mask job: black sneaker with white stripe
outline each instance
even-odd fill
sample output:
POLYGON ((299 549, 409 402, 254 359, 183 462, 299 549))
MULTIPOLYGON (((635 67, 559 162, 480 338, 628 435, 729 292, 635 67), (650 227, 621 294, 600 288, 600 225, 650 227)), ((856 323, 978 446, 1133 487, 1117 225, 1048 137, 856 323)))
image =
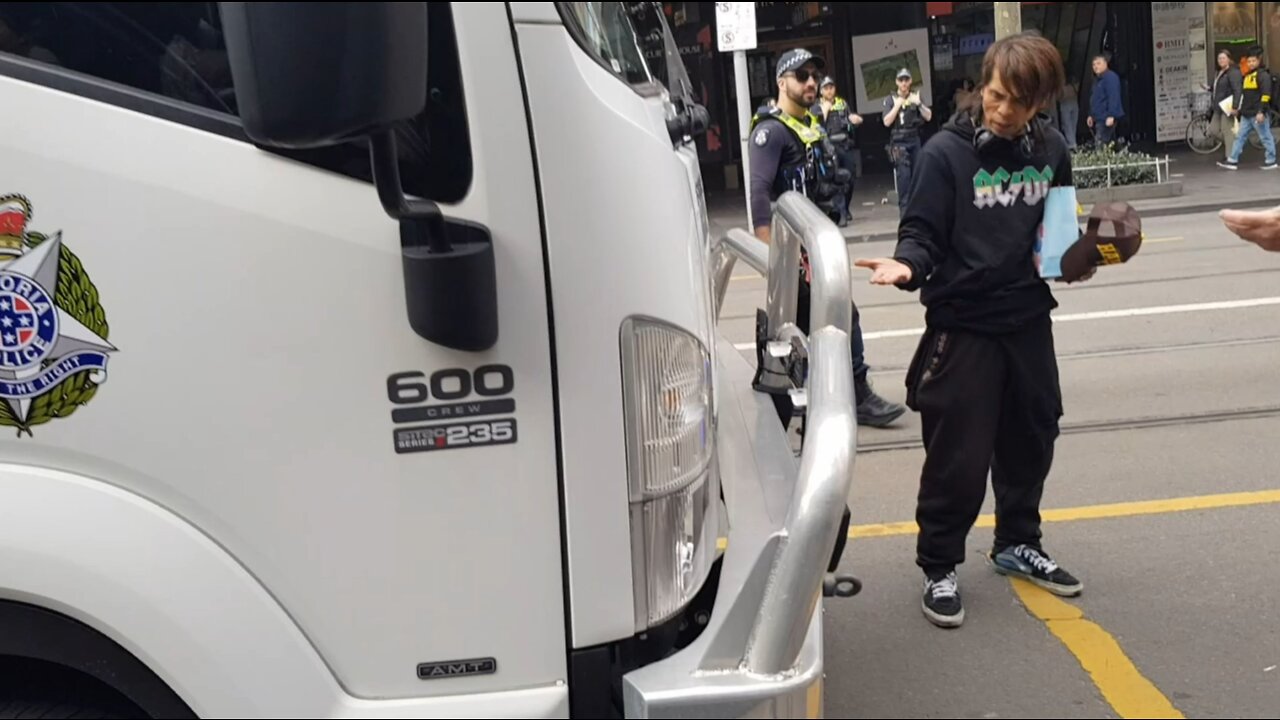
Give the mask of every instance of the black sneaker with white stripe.
POLYGON ((998 553, 992 559, 995 571, 1003 575, 1020 577, 1057 595, 1065 597, 1075 597, 1083 591, 1083 584, 1060 566, 1041 550, 1026 544, 1008 548, 998 553))
POLYGON ((958 587, 957 574, 953 571, 936 580, 926 577, 923 590, 922 609, 927 619, 936 626, 944 628, 956 628, 961 626, 964 620, 964 611, 958 587))

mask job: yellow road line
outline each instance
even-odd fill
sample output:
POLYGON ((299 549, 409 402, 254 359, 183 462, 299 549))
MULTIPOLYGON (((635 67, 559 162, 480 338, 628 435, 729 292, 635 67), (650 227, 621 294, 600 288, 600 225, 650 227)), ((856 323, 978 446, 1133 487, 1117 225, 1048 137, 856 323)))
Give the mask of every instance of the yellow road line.
POLYGON ((823 717, 824 703, 823 699, 824 681, 820 680, 808 688, 806 700, 806 718, 819 718, 823 717))
MULTIPOLYGON (((1168 499, 1042 510, 1041 514, 1043 523, 1055 523, 1177 513, 1206 510, 1276 504, 1280 504, 1280 490, 1259 491, 1185 497, 1168 499)), ((853 539, 915 535, 918 531, 918 525, 912 521, 857 525, 849 527, 848 538, 853 539)), ((975 523, 975 528, 995 528, 995 515, 981 515, 975 523)), ((718 538, 718 549, 722 551, 727 548, 727 538, 718 538)))
POLYGON ((1080 609, 1063 601, 1044 590, 1023 580, 1012 579, 1013 589, 1031 614, 1046 624, 1048 628, 1076 658, 1105 699, 1122 718, 1181 718, 1185 717, 1137 668, 1113 637, 1097 624, 1086 619, 1080 609))
MULTIPOLYGON (((1176 513, 1181 512, 1272 504, 1280 503, 1280 490, 1261 491, 1186 497, 1169 499, 1043 510, 1042 522, 1051 523, 1176 513)), ((865 538, 912 535, 919 531, 915 521, 900 522, 852 526, 849 531, 849 538, 865 538)), ((992 528, 996 525, 994 515, 981 515, 975 524, 976 528, 992 528)))

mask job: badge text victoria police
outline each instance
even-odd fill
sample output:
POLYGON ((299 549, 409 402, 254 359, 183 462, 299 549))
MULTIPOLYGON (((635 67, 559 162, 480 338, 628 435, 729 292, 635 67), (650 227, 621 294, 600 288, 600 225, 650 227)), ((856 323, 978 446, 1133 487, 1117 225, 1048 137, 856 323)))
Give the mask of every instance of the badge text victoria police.
POLYGON ((388 400, 397 408, 392 410, 392 422, 397 425, 412 425, 394 429, 395 451, 399 454, 511 444, 517 443, 516 402, 511 396, 514 390, 514 372, 510 366, 494 364, 470 370, 463 368, 450 368, 433 372, 430 376, 418 371, 396 373, 387 379, 388 400))
POLYGON ((117 350, 107 341, 108 325, 98 294, 77 256, 62 244, 60 231, 50 236, 28 229, 33 213, 31 202, 24 196, 14 194, 0 196, 0 426, 16 427, 18 435, 32 435, 32 428, 69 415, 90 401, 106 379, 108 354, 117 350))

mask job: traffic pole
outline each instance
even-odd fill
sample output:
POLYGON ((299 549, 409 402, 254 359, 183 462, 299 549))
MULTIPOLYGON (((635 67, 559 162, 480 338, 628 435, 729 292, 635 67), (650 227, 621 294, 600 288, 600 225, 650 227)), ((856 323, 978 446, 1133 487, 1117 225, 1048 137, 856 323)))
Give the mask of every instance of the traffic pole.
POLYGON ((747 57, 745 50, 736 50, 734 54, 734 62, 742 162, 744 193, 749 231, 754 232, 751 198, 751 180, 749 155, 751 107, 747 57))

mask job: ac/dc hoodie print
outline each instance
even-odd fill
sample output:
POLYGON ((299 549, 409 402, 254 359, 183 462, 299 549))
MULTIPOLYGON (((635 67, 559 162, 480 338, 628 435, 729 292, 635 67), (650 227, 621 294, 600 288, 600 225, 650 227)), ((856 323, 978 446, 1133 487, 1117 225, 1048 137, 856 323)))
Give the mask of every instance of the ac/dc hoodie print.
POLYGON ((1030 157, 1023 157, 1019 143, 994 137, 980 150, 975 147, 976 128, 973 119, 961 112, 923 148, 919 161, 919 179, 912 192, 921 198, 909 204, 901 222, 895 258, 912 268, 913 278, 907 290, 922 289, 921 300, 926 307, 928 323, 934 327, 995 334, 1015 331, 1050 312, 1056 305, 1046 282, 1038 276, 1034 250, 1049 188, 1072 184, 1070 155, 1063 135, 1047 124, 1042 125, 1041 137, 1030 157))
POLYGON ((995 552, 1020 545, 1040 546, 1040 497, 1051 463, 1062 409, 1050 314, 1057 304, 1036 266, 1035 247, 1049 188, 1072 183, 1071 163, 1064 136, 1044 123, 1028 155, 1020 142, 989 137, 980 149, 974 120, 962 111, 921 150, 918 175, 900 226, 895 259, 911 267, 913 277, 903 290, 920 289, 928 326, 907 373, 908 406, 921 413, 926 451, 917 511, 919 527, 917 562, 932 578, 942 577, 965 559, 965 539, 981 508, 990 469, 998 502, 995 552))

